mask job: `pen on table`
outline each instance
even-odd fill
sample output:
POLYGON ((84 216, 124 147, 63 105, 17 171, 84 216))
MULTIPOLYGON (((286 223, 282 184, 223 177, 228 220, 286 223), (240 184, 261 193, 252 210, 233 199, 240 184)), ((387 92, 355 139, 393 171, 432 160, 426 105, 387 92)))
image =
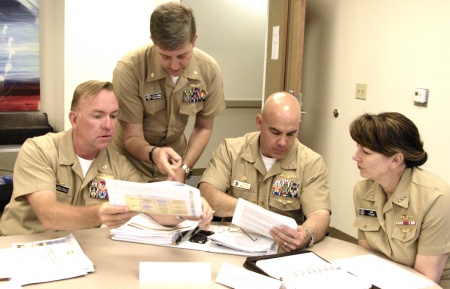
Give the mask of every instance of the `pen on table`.
POLYGON ((189 231, 185 231, 181 232, 179 231, 175 233, 172 238, 172 245, 178 245, 179 243, 182 239, 189 231))
POLYGON ((193 236, 200 228, 198 225, 193 231, 192 229, 192 234, 191 232, 190 236, 193 236))

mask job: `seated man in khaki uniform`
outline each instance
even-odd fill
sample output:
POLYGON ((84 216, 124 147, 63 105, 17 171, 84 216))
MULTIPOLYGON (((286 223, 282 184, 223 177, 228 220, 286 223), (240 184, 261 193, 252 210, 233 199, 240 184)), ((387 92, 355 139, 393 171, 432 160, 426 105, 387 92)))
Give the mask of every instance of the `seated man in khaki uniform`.
POLYGON ((208 167, 201 178, 199 188, 202 194, 215 210, 215 215, 221 217, 231 217, 234 213, 238 198, 243 198, 271 211, 294 218, 299 225, 297 230, 285 227, 272 229, 271 233, 277 243, 287 251, 309 246, 323 238, 328 230, 330 219, 330 192, 327 180, 328 171, 321 156, 299 142, 297 138, 301 120, 301 110, 299 102, 293 95, 283 92, 278 92, 270 96, 266 101, 261 114, 256 116, 256 122, 259 132, 248 133, 242 137, 224 140, 214 153, 208 167))
MULTIPOLYGON (((11 200, 6 207, 0 223, 0 235, 15 235, 36 233, 55 230, 73 230, 97 227, 104 224, 112 228, 120 226, 130 219, 136 213, 130 212, 127 206, 111 206, 108 201, 105 179, 110 178, 138 182, 143 181, 142 176, 126 158, 107 148, 114 136, 119 106, 111 82, 88 81, 79 85, 75 90, 69 115, 72 128, 64 132, 47 134, 43 136, 28 139, 23 145, 16 160, 14 171, 14 188, 11 200)), ((158 223, 165 225, 175 225, 181 221, 174 216, 151 215, 158 223)), ((212 217, 212 210, 204 199, 202 204, 203 214, 198 222, 208 225, 212 217)))

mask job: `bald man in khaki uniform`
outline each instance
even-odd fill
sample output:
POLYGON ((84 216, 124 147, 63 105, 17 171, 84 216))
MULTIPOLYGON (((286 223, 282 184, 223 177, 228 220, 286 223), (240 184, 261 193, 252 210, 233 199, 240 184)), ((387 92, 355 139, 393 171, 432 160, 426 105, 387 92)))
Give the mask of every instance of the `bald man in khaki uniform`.
POLYGON ((134 50, 124 56, 117 64, 113 74, 115 92, 120 102, 121 110, 119 117, 121 128, 111 147, 123 154, 138 168, 147 181, 172 180, 183 182, 191 175, 192 169, 208 143, 211 135, 215 117, 226 108, 221 72, 217 62, 209 55, 195 47, 197 36, 193 10, 182 4, 170 2, 156 7, 151 16, 150 23, 151 38, 153 43, 134 50), (190 116, 195 117, 193 129, 187 142, 184 132, 190 116))
POLYGON ((299 101, 289 93, 280 92, 272 95, 266 100, 262 113, 256 117, 256 122, 259 132, 248 133, 242 137, 231 139, 227 139, 216 149, 210 162, 200 181, 199 189, 215 211, 215 215, 221 217, 233 217, 238 198, 243 198, 273 212, 294 218, 299 225, 296 231, 287 227, 282 231, 277 228, 273 228, 271 233, 277 243, 288 251, 312 245, 323 238, 328 230, 331 206, 330 201, 330 192, 327 179, 328 171, 321 156, 299 142, 297 138, 301 120, 301 111, 299 101))

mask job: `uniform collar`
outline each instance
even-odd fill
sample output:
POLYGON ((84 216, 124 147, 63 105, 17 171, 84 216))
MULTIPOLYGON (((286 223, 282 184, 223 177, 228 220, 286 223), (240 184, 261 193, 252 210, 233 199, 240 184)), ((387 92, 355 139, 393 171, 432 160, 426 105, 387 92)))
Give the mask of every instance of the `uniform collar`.
POLYGON ((362 195, 362 199, 368 201, 375 202, 374 207, 380 209, 382 208, 383 213, 385 213, 393 208, 394 204, 401 207, 405 208, 409 208, 410 190, 410 185, 412 181, 412 168, 407 168, 403 173, 398 185, 389 201, 386 200, 387 195, 383 189, 378 183, 374 182, 366 192, 362 195))
MULTIPOLYGON (((71 128, 65 132, 61 140, 58 151, 59 159, 61 165, 74 166, 75 171, 79 168, 81 173, 81 168, 78 161, 78 158, 75 152, 73 144, 73 129, 71 128)), ((92 167, 96 166, 96 173, 113 174, 110 164, 109 157, 109 153, 107 149, 102 149, 96 157, 91 166, 92 167)), ((89 173, 88 174, 86 177, 88 177, 89 173)))
MULTIPOLYGON (((146 57, 150 60, 150 64, 149 69, 146 80, 148 82, 166 78, 170 78, 170 76, 164 68, 160 64, 158 56, 154 45, 152 45, 148 50, 146 57)), ((199 71, 200 71, 199 64, 197 58, 197 48, 194 47, 192 57, 188 66, 180 77, 180 81, 182 78, 186 79, 190 79, 199 80, 201 77, 199 71)))
POLYGON ((59 144, 58 149, 59 163, 63 165, 72 165, 77 162, 77 157, 74 149, 73 142, 73 130, 72 128, 66 131, 65 131, 63 136, 60 141, 60 146, 59 144))
POLYGON ((412 179, 412 168, 406 168, 402 175, 400 180, 391 198, 392 202, 393 203, 404 208, 408 208, 409 204, 410 194, 412 179))
MULTIPOLYGON (((261 158, 260 151, 259 142, 260 132, 256 132, 249 134, 249 140, 248 145, 245 149, 244 153, 242 154, 242 158, 246 160, 247 162, 252 163, 261 163, 263 167, 264 165, 261 158)), ((296 154, 299 142, 295 141, 291 149, 282 160, 276 162, 273 167, 278 166, 282 169, 297 169, 297 159, 296 154)))

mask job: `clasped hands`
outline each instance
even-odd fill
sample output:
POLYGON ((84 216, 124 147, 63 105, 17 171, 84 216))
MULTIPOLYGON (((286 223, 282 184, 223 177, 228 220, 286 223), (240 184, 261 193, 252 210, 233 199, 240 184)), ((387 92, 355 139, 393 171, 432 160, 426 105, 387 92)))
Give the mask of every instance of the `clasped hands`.
POLYGON ((163 174, 167 174, 168 176, 167 180, 171 180, 180 182, 184 184, 185 176, 185 171, 181 168, 182 164, 182 157, 171 148, 169 147, 157 147, 153 152, 153 161, 158 168, 159 171, 163 174))

